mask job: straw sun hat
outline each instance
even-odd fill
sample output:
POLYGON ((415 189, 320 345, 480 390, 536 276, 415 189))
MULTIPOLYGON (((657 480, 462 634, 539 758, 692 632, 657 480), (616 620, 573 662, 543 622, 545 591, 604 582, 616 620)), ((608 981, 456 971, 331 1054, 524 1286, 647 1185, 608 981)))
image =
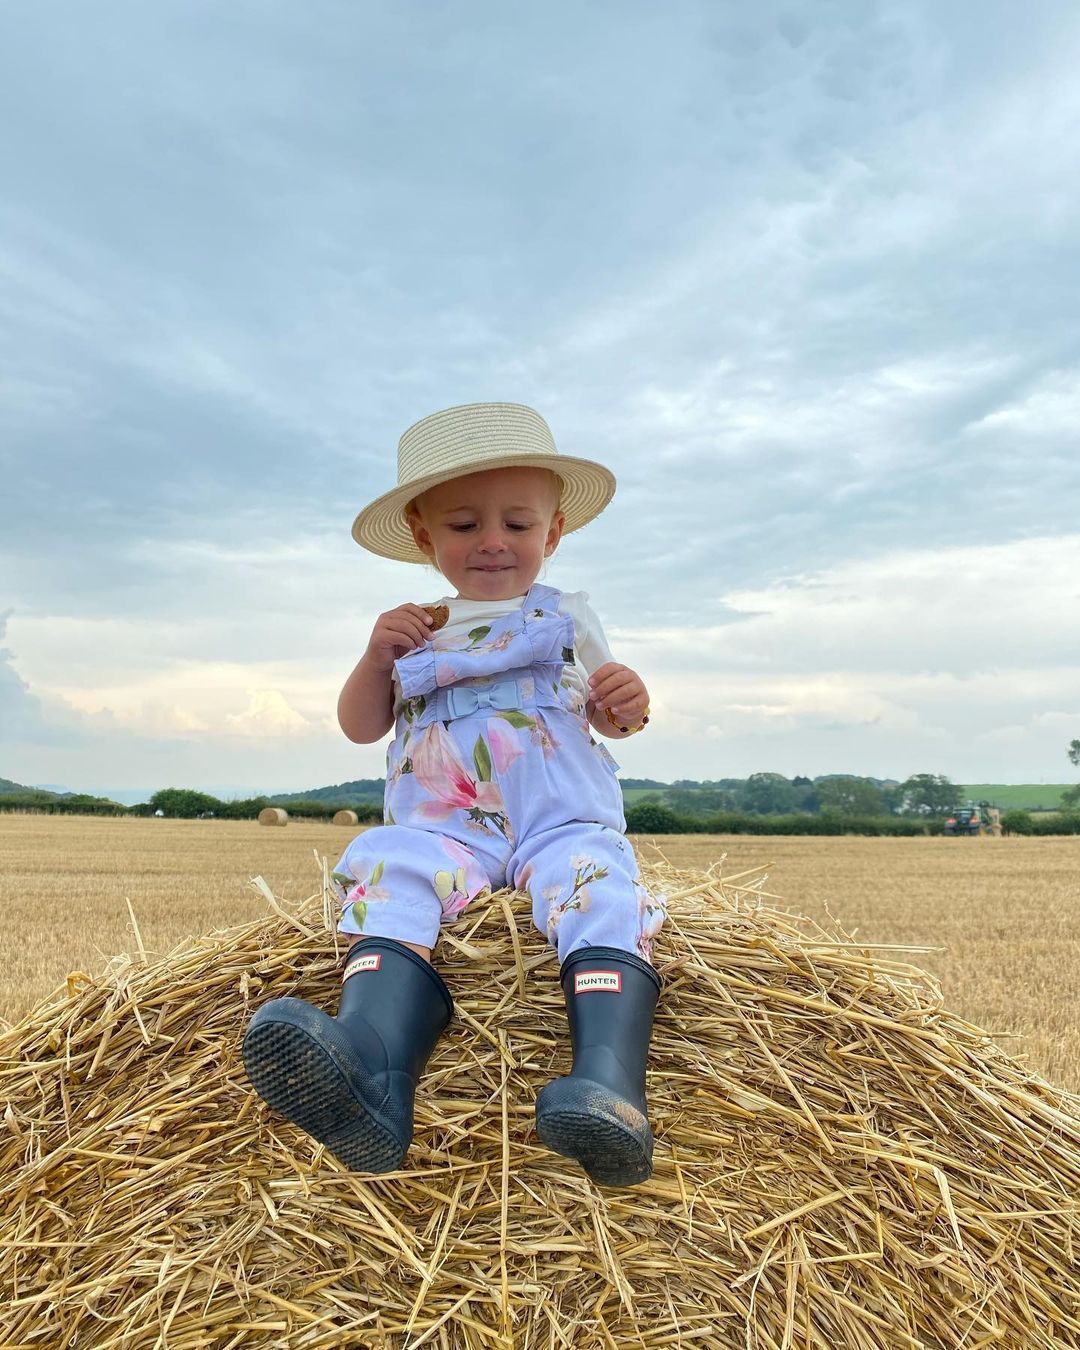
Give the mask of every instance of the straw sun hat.
POLYGON ((377 554, 397 560, 419 563, 430 561, 416 548, 404 511, 409 501, 433 486, 464 475, 495 468, 515 466, 545 468, 554 471, 562 482, 560 509, 565 517, 564 534, 580 528, 598 515, 610 501, 615 491, 614 474, 595 461, 559 454, 547 423, 539 413, 523 405, 507 403, 481 403, 453 407, 433 414, 410 426, 400 438, 398 449, 398 487, 374 500, 357 515, 351 531, 358 544, 377 554))

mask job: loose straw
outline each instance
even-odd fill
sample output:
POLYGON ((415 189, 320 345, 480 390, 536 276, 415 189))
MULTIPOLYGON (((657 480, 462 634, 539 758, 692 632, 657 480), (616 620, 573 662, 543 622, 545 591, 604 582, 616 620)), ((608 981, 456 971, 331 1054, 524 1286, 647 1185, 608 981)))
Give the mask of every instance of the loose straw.
POLYGON ((768 906, 764 872, 678 871, 663 859, 645 869, 648 886, 668 894, 670 917, 654 952, 663 980, 647 1083, 657 1151, 653 1179, 632 1189, 596 1188, 573 1162, 547 1152, 533 1131, 535 1093, 571 1062, 556 956, 532 927, 526 898, 506 892, 474 905, 445 935, 435 959, 459 1006, 420 1083, 414 1143, 400 1172, 379 1178, 355 1175, 251 1093, 238 1053, 246 1020, 268 998, 293 994, 334 1010, 341 960, 324 894, 290 909, 266 893, 267 912, 249 924, 190 940, 167 954, 115 959, 97 976, 80 975, 0 1038, 0 1344, 6 1347, 95 1347, 99 1350, 397 1347, 719 1347, 723 1350, 1048 1350, 1080 1346, 1080 1099, 1041 1080, 982 1031, 945 1010, 938 985, 891 948, 873 947, 768 906))

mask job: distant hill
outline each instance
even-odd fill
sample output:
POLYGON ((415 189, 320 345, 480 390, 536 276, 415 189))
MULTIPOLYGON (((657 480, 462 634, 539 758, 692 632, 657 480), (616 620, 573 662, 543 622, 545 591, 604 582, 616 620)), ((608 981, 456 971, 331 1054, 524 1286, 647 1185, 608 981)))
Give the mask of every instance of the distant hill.
POLYGON ((385 780, 380 778, 355 780, 339 784, 290 793, 276 794, 266 799, 274 805, 284 805, 300 801, 323 802, 348 807, 356 803, 381 803, 384 795, 385 780))
POLYGON ((58 799, 62 795, 48 789, 34 787, 22 784, 0 777, 0 795, 25 794, 32 794, 39 799, 58 799))
POLYGON ((58 785, 38 786, 26 785, 4 778, 0 778, 0 795, 19 795, 24 796, 30 793, 37 801, 52 800, 63 800, 78 796, 86 798, 89 794, 78 794, 58 785))
POLYGON ((60 792, 25 785, 0 777, 0 809, 5 811, 36 810, 65 813, 84 812, 99 814, 118 814, 122 812, 121 805, 107 798, 84 793, 60 792))

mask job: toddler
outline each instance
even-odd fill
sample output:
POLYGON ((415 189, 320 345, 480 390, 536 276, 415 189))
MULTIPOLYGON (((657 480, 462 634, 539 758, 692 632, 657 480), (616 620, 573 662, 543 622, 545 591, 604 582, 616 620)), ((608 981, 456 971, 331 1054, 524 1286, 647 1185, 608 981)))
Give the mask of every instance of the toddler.
POLYGON ((391 730, 383 823, 351 841, 333 872, 342 907, 339 930, 356 937, 347 956, 337 1017, 295 998, 279 998, 258 1009, 244 1036, 247 1076, 266 1101, 331 1150, 350 1169, 379 1173, 399 1169, 412 1138, 415 1085, 453 1012, 452 994, 430 962, 441 925, 457 918, 473 900, 509 883, 531 897, 535 923, 558 952, 573 1051, 572 1071, 543 1088, 536 1101, 536 1132, 551 1149, 577 1160, 598 1184, 630 1185, 651 1176, 653 1139, 646 1112, 645 1066, 660 981, 650 961, 652 941, 663 923, 663 901, 645 890, 628 840, 614 762, 590 731, 620 739, 648 723, 648 694, 637 673, 614 661, 585 593, 564 594, 535 580, 563 535, 599 515, 615 493, 612 473, 591 461, 559 455, 543 417, 521 404, 474 404, 438 412, 407 429, 398 446, 398 486, 363 509, 352 527, 356 541, 376 554, 412 563, 433 563, 456 592, 431 605, 403 604, 379 616, 361 659, 342 689, 337 712, 344 732, 355 743, 374 743, 391 730))

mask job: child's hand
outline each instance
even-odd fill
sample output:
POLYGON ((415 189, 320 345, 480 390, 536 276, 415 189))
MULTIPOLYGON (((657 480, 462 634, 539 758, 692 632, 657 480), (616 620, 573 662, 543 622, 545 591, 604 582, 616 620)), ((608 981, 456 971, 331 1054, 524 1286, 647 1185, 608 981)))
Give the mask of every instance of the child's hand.
POLYGON ((397 659, 418 647, 428 640, 434 622, 431 615, 418 605, 404 604, 380 615, 375 624, 364 657, 374 669, 389 673, 397 659))
POLYGON ((594 706, 601 711, 609 709, 619 722, 632 726, 639 724, 649 705, 649 694, 639 676, 628 667, 608 661, 589 677, 590 694, 594 706))

